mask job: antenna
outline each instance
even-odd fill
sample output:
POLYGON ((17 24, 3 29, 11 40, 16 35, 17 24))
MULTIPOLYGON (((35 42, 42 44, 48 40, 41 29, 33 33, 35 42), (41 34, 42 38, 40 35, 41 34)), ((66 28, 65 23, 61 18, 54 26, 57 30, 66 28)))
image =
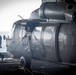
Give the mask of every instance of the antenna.
POLYGON ((24 19, 22 16, 18 15, 23 21, 24 19))

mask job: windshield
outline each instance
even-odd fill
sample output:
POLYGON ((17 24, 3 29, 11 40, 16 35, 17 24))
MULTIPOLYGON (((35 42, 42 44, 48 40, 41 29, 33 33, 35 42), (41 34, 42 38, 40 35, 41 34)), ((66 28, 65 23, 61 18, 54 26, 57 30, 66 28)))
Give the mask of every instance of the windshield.
POLYGON ((14 32, 16 26, 15 23, 12 27, 11 31, 9 33, 9 38, 12 39, 14 32))

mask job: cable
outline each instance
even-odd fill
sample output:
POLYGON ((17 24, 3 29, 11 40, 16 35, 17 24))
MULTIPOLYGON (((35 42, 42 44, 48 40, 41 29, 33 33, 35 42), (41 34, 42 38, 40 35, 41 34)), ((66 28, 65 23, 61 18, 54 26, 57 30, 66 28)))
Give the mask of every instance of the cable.
POLYGON ((24 72, 26 70, 32 75, 34 75, 33 72, 32 72, 27 68, 25 68, 24 72))

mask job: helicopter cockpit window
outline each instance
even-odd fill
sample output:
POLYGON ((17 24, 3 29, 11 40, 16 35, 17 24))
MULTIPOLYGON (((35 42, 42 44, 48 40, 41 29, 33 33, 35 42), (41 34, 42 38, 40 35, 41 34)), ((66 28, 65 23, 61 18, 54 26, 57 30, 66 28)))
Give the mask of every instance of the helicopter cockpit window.
POLYGON ((33 37, 31 38, 33 38, 35 43, 38 44, 40 44, 40 40, 41 36, 42 27, 36 27, 34 31, 33 32, 33 37))
POLYGON ((23 26, 21 26, 19 37, 20 37, 20 42, 25 35, 26 33, 25 27, 23 26))
POLYGON ((21 42, 22 46, 24 46, 25 47, 27 43, 28 39, 27 41, 27 37, 25 37, 26 33, 27 33, 25 29, 25 26, 21 26, 19 37, 20 37, 20 41, 23 41, 21 42))
POLYGON ((9 39, 12 39, 14 35, 15 26, 17 25, 13 25, 13 26, 9 34, 9 39))
POLYGON ((52 47, 53 41, 55 39, 53 39, 55 35, 54 32, 55 28, 51 26, 52 27, 46 27, 43 34, 44 42, 45 47, 46 46, 50 46, 51 45, 52 47), (51 41, 51 42, 50 43, 50 41, 51 41))

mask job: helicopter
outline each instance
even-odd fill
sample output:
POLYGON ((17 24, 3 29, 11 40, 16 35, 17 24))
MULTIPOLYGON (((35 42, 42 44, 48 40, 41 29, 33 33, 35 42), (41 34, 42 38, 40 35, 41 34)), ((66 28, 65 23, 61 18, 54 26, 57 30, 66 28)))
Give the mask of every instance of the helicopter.
POLYGON ((54 63, 58 68, 62 66, 59 65, 65 65, 62 67, 67 68, 70 66, 76 66, 76 39, 75 41, 76 35, 76 3, 59 2, 45 2, 41 4, 40 8, 37 9, 32 12, 31 15, 30 19, 25 19, 19 20, 14 23, 10 34, 11 34, 7 40, 7 51, 11 52, 14 56, 14 58, 18 58, 20 62, 21 67, 26 68, 24 67, 30 68, 34 63, 38 63, 38 65, 35 65, 36 69, 39 65, 42 65, 38 67, 45 67, 45 68, 47 67, 43 65, 39 62, 37 61, 47 62, 46 65, 48 65, 48 63, 54 63))

